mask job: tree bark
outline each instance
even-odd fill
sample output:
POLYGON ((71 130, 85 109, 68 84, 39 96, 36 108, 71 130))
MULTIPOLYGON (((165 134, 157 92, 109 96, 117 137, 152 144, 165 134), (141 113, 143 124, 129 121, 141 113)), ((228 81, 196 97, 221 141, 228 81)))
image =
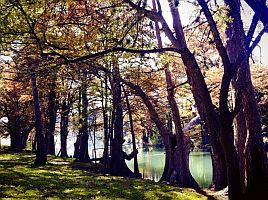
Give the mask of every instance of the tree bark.
POLYGON ((121 90, 120 77, 120 73, 118 64, 114 62, 113 65, 113 71, 112 78, 113 76, 112 85, 113 105, 114 111, 115 109, 114 122, 114 136, 112 140, 111 159, 111 163, 110 167, 111 173, 112 175, 121 176, 133 177, 134 173, 130 170, 126 164, 122 147, 124 141, 123 140, 123 112, 122 107, 121 90))
MULTIPOLYGON (((173 119, 175 126, 175 134, 174 143, 176 144, 171 144, 171 154, 170 159, 171 159, 169 167, 170 181, 176 184, 181 187, 189 187, 199 189, 198 183, 195 181, 190 172, 189 165, 190 142, 190 138, 184 135, 184 131, 183 133, 181 123, 179 109, 174 96, 174 85, 172 81, 171 75, 167 64, 166 63, 165 68, 166 80, 168 96, 167 96, 170 108, 171 108, 173 119)), ((172 136, 169 138, 172 139, 172 136)))
POLYGON ((82 89, 81 93, 82 105, 82 129, 81 127, 82 134, 80 138, 80 144, 79 157, 79 161, 84 162, 90 161, 89 160, 88 146, 89 132, 88 113, 88 103, 87 92, 88 84, 85 79, 87 76, 86 72, 84 72, 84 76, 82 82, 82 89))
POLYGON ((77 159, 79 159, 80 151, 80 144, 82 133, 82 123, 83 125, 82 116, 82 108, 81 110, 82 104, 82 87, 79 88, 78 101, 78 106, 77 110, 78 109, 79 125, 78 132, 77 136, 76 141, 74 144, 74 155, 73 157, 77 159))
POLYGON ((49 86, 50 90, 48 94, 48 100, 47 117, 48 117, 47 128, 45 136, 46 145, 47 153, 53 155, 55 155, 55 145, 54 136, 56 121, 56 111, 57 113, 56 106, 56 91, 55 93, 56 84, 54 75, 52 75, 51 81, 49 86))
POLYGON ((36 77, 35 73, 32 72, 31 75, 32 89, 34 104, 35 122, 36 136, 37 146, 35 164, 38 165, 45 165, 47 161, 47 157, 45 145, 45 140, 43 131, 43 127, 41 114, 39 102, 37 85, 36 82, 36 77))
MULTIPOLYGON (((236 145, 240 167, 242 190, 245 194, 246 199, 264 199, 268 194, 267 190, 268 186, 268 178, 267 157, 265 153, 261 132, 261 125, 258 107, 256 102, 254 88, 252 84, 250 73, 250 67, 248 57, 247 49, 250 44, 250 38, 241 37, 244 33, 240 17, 240 11, 235 10, 235 8, 230 6, 229 15, 236 19, 229 23, 226 32, 228 38, 227 43, 227 48, 230 59, 233 62, 237 62, 242 51, 244 59, 240 65, 240 68, 235 78, 232 82, 235 96, 242 92, 242 98, 243 110, 241 110, 235 121, 236 145), (237 18, 236 15, 239 15, 237 18)), ((234 2, 227 0, 225 2, 229 5, 234 2)), ((259 2, 252 6, 256 7, 260 5, 259 2)), ((240 3, 239 1, 235 1, 236 5, 240 3)), ((260 9, 267 9, 267 7, 265 6, 260 9)))
POLYGON ((132 113, 131 107, 129 101, 128 95, 124 88, 123 86, 123 88, 124 92, 126 101, 127 108, 129 116, 129 120, 131 131, 132 140, 133 152, 136 152, 134 155, 134 173, 136 177, 140 177, 141 176, 139 172, 138 161, 137 156, 137 151, 138 151, 136 147, 136 144, 135 135, 133 122, 132 113))
POLYGON ((210 134, 212 139, 211 141, 212 149, 212 158, 213 166, 219 166, 214 168, 213 175, 213 185, 218 189, 224 189, 227 185, 226 168, 224 155, 219 139, 220 125, 219 116, 217 112, 215 111, 215 107, 212 102, 208 89, 201 71, 194 56, 190 51, 187 46, 184 35, 179 14, 177 7, 173 1, 169 1, 170 8, 173 21, 173 27, 175 31, 176 35, 174 37, 173 31, 169 27, 166 21, 163 17, 160 8, 158 8, 157 12, 151 12, 143 9, 129 0, 123 0, 131 6, 139 11, 152 20, 156 20, 162 24, 162 29, 172 44, 178 51, 180 54, 186 69, 187 78, 191 85, 191 90, 193 94, 197 107, 199 113, 201 118, 207 125, 210 134))
POLYGON ((107 111, 108 107, 107 102, 108 104, 108 86, 107 75, 105 75, 104 86, 103 88, 103 82, 102 85, 102 90, 101 94, 102 98, 102 108, 103 120, 104 138, 104 147, 103 156, 104 172, 108 172, 109 164, 109 138, 110 140, 109 133, 109 126, 108 115, 107 111))
POLYGON ((61 143, 60 156, 63 157, 68 157, 67 150, 67 144, 68 128, 69 118, 70 106, 66 99, 64 99, 62 103, 61 114, 60 131, 60 137, 61 143))

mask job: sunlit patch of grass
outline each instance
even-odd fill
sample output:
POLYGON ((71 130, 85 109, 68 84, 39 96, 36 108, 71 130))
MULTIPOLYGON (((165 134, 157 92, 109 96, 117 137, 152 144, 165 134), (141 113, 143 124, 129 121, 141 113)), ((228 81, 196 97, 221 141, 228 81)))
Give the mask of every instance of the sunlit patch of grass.
POLYGON ((119 177, 95 175, 89 172, 81 170, 75 170, 72 168, 73 164, 73 159, 66 159, 50 156, 49 156, 47 165, 38 167, 38 166, 33 165, 35 156, 36 155, 23 153, 16 153, 0 151, 0 198, 38 199, 47 199, 51 200, 64 199, 98 199, 102 200, 113 199, 124 199, 135 200, 139 199, 168 200, 176 199, 183 200, 205 200, 208 198, 189 189, 182 189, 159 183, 155 183, 147 180, 127 179, 119 177))

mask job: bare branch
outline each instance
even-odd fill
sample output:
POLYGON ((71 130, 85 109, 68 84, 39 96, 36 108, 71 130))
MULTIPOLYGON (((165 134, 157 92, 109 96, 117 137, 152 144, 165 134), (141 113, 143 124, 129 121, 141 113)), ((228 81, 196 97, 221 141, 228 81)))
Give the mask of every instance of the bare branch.
POLYGON ((251 22, 251 23, 248 33, 246 37, 246 43, 247 41, 246 47, 249 47, 250 43, 252 39, 256 28, 259 20, 259 15, 256 13, 255 13, 251 22))
POLYGON ((200 6, 201 6, 204 13, 207 19, 209 24, 215 41, 216 47, 222 59, 222 60, 224 67, 225 70, 230 70, 230 62, 226 49, 223 44, 218 30, 217 27, 216 22, 215 22, 211 13, 209 9, 205 0, 198 0, 200 6))
POLYGON ((172 44, 176 44, 176 46, 180 46, 177 39, 174 37, 173 33, 169 27, 167 23, 161 13, 149 10, 148 10, 137 5, 130 0, 122 0, 126 3, 130 5, 130 6, 146 16, 147 17, 153 21, 157 21, 161 23, 162 25, 162 27, 167 36, 172 43, 172 44))
POLYGON ((248 55, 250 55, 256 46, 257 46, 265 32, 268 30, 268 23, 261 31, 255 39, 252 44, 248 49, 248 55))
MULTIPOLYGON (((245 1, 252 9, 256 14, 258 14, 260 19, 264 26, 266 26, 268 23, 268 7, 266 5, 266 1, 264 0, 245 0, 245 1)), ((268 30, 265 31, 268 32, 268 30)))

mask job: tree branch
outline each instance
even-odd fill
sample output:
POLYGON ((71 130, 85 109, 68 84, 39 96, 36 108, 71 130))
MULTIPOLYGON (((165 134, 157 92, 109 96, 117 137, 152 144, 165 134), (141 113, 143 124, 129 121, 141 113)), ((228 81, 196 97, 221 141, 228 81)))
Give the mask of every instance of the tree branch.
POLYGON ((248 49, 248 55, 250 55, 256 46, 257 46, 265 32, 268 30, 268 23, 261 31, 255 39, 252 44, 248 49))
POLYGON ((127 3, 129 5, 133 8, 140 12, 153 21, 157 21, 161 23, 162 25, 162 27, 166 35, 172 43, 172 44, 176 44, 176 46, 180 46, 177 39, 174 37, 173 33, 169 27, 167 23, 161 13, 156 12, 154 11, 148 10, 137 5, 130 0, 123 0, 123 2, 127 3))
POLYGON ((115 48, 108 49, 100 52, 94 53, 89 54, 87 55, 72 59, 67 59, 66 57, 66 61, 62 64, 75 63, 76 63, 90 59, 102 56, 108 54, 112 52, 119 52, 136 53, 144 54, 153 53, 159 53, 169 51, 180 53, 184 53, 184 49, 172 48, 173 47, 168 48, 150 49, 146 50, 134 49, 130 49, 122 47, 113 47, 115 48))
POLYGON ((236 96, 235 102, 235 106, 232 112, 231 113, 231 119, 233 120, 239 112, 241 110, 242 104, 242 96, 241 91, 238 91, 237 95, 236 96))
POLYGON ((250 44, 250 42, 251 42, 256 28, 259 20, 259 15, 256 13, 255 13, 252 19, 250 27, 248 33, 246 37, 246 47, 248 48, 250 44))
MULTIPOLYGON (((268 23, 268 7, 266 5, 266 1, 264 0, 245 0, 245 1, 252 9, 255 13, 256 14, 258 14, 260 19, 264 26, 266 26, 268 23)), ((268 32, 268 28, 267 30, 264 31, 268 32)))
POLYGON ((226 49, 223 44, 218 30, 217 27, 216 22, 215 22, 211 13, 205 0, 198 0, 199 4, 201 7, 207 19, 213 35, 215 41, 216 47, 221 57, 224 67, 225 70, 230 70, 231 64, 230 66, 230 62, 226 49))
POLYGON ((27 14, 19 0, 14 0, 16 1, 11 3, 18 8, 22 13, 25 18, 26 22, 27 23, 31 33, 32 33, 33 36, 36 41, 38 47, 41 53, 41 55, 43 51, 41 42, 34 29, 35 25, 35 23, 27 14))

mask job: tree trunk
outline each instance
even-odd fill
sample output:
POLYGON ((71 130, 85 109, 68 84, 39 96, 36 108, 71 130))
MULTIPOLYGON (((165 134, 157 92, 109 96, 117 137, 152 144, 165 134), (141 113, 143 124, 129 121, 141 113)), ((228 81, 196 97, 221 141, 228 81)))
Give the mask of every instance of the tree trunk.
POLYGON ((212 158, 213 166, 220 165, 216 169, 215 167, 213 176, 217 175, 217 179, 213 177, 213 181, 218 181, 217 183, 213 183, 213 185, 222 186, 226 187, 226 173, 222 173, 226 168, 225 164, 224 155, 221 149, 221 145, 219 141, 220 123, 218 114, 215 110, 215 108, 212 102, 208 89, 201 71, 194 56, 190 51, 187 46, 185 39, 177 6, 176 6, 174 1, 169 1, 169 4, 173 21, 173 27, 176 34, 174 35, 172 30, 169 27, 166 21, 161 14, 161 10, 159 6, 157 12, 147 12, 141 9, 137 6, 133 5, 135 3, 125 0, 129 5, 138 10, 142 10, 143 14, 152 20, 158 20, 162 25, 162 29, 171 42, 173 46, 179 50, 184 64, 186 67, 186 72, 188 80, 191 85, 191 90, 193 94, 197 107, 197 108, 202 120, 206 123, 210 134, 212 138, 212 146, 215 151, 212 151, 212 158))
POLYGON ((236 150, 234 144, 234 140, 232 124, 233 120, 230 120, 231 116, 228 115, 230 114, 225 113, 221 113, 221 122, 220 139, 224 152, 225 156, 227 169, 228 185, 228 192, 229 200, 240 200, 244 199, 242 194, 241 187, 240 175, 239 164, 236 150))
MULTIPOLYGON (((189 164, 187 167, 187 163, 189 162, 187 155, 189 155, 189 145, 188 147, 188 151, 184 151, 184 156, 181 155, 181 150, 186 148, 186 146, 179 147, 178 145, 182 142, 177 140, 176 136, 170 134, 168 130, 163 123, 160 118, 152 103, 150 102, 149 98, 143 91, 139 86, 132 84, 134 83, 123 81, 128 86, 142 99, 148 110, 151 118, 155 123, 163 139, 164 144, 165 148, 165 164, 163 173, 160 181, 166 181, 170 182, 174 184, 180 184, 185 187, 192 187, 198 189, 199 187, 192 177, 189 171, 189 164), (184 168, 180 169, 183 164, 184 168), (178 177, 182 175, 184 177, 178 177), (181 173, 182 170, 184 173, 181 173)), ((178 134, 181 136, 182 132, 178 134)), ((188 141, 184 143, 186 144, 188 142, 188 141)), ((174 110, 175 111, 176 107, 174 110)))
MULTIPOLYGON (((132 116, 132 112, 131 107, 129 101, 128 95, 124 88, 123 86, 123 88, 126 100, 127 110, 128 110, 130 126, 131 130, 132 142, 133 148, 133 152, 134 152, 138 151, 136 147, 135 135, 133 121, 132 116)), ((140 177, 141 176, 139 172, 138 161, 137 157, 137 153, 135 153, 134 156, 134 173, 136 177, 140 177)))
MULTIPOLYGON (((247 52, 247 45, 249 45, 245 38, 241 36, 244 32, 238 17, 237 19, 229 23, 226 31, 227 39, 227 48, 230 59, 234 64, 242 52, 244 56, 244 59, 240 65, 240 68, 236 76, 232 82, 235 96, 242 92, 242 98, 243 110, 241 110, 235 121, 235 141, 240 167, 242 190, 245 194, 246 199, 264 199, 268 194, 268 178, 267 157, 264 150, 264 146, 261 133, 261 125, 258 107, 256 102, 254 88, 252 84, 250 73, 250 67, 247 52)), ((232 17, 241 13, 236 11, 232 6, 228 14, 232 17)), ((231 5, 230 1, 226 1, 226 3, 231 5)), ((237 1, 235 2, 238 4, 241 2, 237 1)), ((247 38, 249 41, 251 38, 247 38)))
POLYGON ((234 120, 234 140, 238 156, 239 164, 240 168, 241 186, 242 191, 244 194, 246 187, 246 170, 245 166, 246 162, 245 155, 245 148, 247 136, 247 131, 245 118, 243 109, 238 114, 234 120))
MULTIPOLYGON (((19 98, 16 91, 14 91, 12 95, 13 99, 9 105, 8 107, 7 103, 4 107, 6 116, 8 117, 8 127, 10 135, 10 147, 12 151, 21 152, 25 149, 24 140, 25 140, 22 128, 21 119, 20 113, 19 98), (7 108, 10 107, 10 109, 7 108)), ((16 90, 16 88, 13 89, 16 90)))
POLYGON ((69 116, 70 108, 69 104, 65 98, 62 103, 61 115, 60 130, 61 147, 60 152, 61 153, 60 156, 63 157, 68 157, 67 150, 67 142, 68 130, 69 116))
POLYGON ((215 189, 222 189, 226 187, 227 183, 226 170, 225 159, 224 154, 221 148, 221 144, 219 140, 218 134, 220 129, 220 123, 218 114, 215 111, 208 89, 201 71, 193 54, 189 50, 186 43, 181 23, 180 16, 178 10, 174 5, 175 4, 170 4, 171 12, 173 19, 173 26, 176 32, 176 36, 175 41, 170 34, 168 34, 174 46, 180 49, 185 49, 181 54, 182 60, 186 68, 186 74, 191 86, 191 90, 193 94, 198 111, 202 120, 207 124, 208 130, 212 138, 211 142, 212 148, 212 160, 213 166, 218 166, 213 169, 213 181, 212 185, 215 186, 215 189))
POLYGON ((173 159, 168 163, 170 163, 168 173, 170 176, 169 178, 171 183, 174 183, 181 187, 189 187, 199 189, 199 187, 197 183, 192 176, 190 172, 189 165, 190 142, 190 138, 184 135, 181 124, 179 109, 174 96, 174 85, 172 81, 171 75, 167 65, 165 65, 166 80, 168 96, 167 96, 170 108, 171 108, 173 119, 175 126, 175 134, 174 139, 171 135, 169 138, 171 150, 170 152, 171 154, 170 159, 173 159))
POLYGON ((102 95, 102 108, 103 120, 104 138, 104 147, 103 156, 104 172, 108 172, 109 164, 109 138, 110 140, 109 133, 109 124, 107 111, 108 107, 107 105, 108 101, 108 89, 107 74, 105 77, 104 84, 104 88, 102 84, 102 88, 104 91, 102 89, 101 97, 102 95))
MULTIPOLYGON (((252 85, 248 85, 247 89, 243 95, 243 103, 245 112, 245 116, 248 132, 245 152, 246 158, 246 167, 247 181, 246 196, 248 200, 254 199, 258 199, 263 200, 267 198, 268 194, 268 175, 267 156, 264 147, 263 139, 262 138, 261 125, 257 106, 253 91, 252 85)), ((249 84, 248 79, 247 82, 249 84)))
POLYGON ((130 170, 126 164, 122 147, 124 141, 123 140, 123 114, 122 105, 121 92, 120 75, 119 68, 117 64, 118 63, 114 63, 113 70, 112 90, 113 100, 113 107, 115 111, 114 126, 114 136, 112 140, 111 159, 111 167, 110 167, 112 175, 121 176, 133 177, 134 175, 132 171, 130 170))
POLYGON ((223 148, 224 153, 226 161, 227 172, 228 184, 228 195, 230 200, 243 199, 241 187, 241 181, 240 176, 239 163, 236 150, 234 144, 234 140, 233 127, 232 127, 235 111, 238 107, 238 105, 235 105, 234 111, 230 112, 228 104, 228 96, 230 84, 235 72, 230 66, 224 66, 224 72, 221 83, 219 103, 220 121, 220 141, 223 148))
POLYGON ((22 152, 25 147, 23 147, 23 137, 21 128, 20 124, 20 120, 15 117, 15 119, 13 119, 9 118, 9 126, 10 138, 10 142, 11 146, 10 147, 12 151, 21 152, 22 152))
MULTIPOLYGON (((55 155, 55 145, 54 136, 56 121, 56 101, 55 103, 56 96, 55 87, 56 89, 55 77, 52 77, 49 87, 50 87, 50 90, 48 96, 48 103, 47 114, 48 116, 47 129, 45 137, 47 153, 53 155, 55 155)), ((54 74, 53 76, 55 76, 54 74)))
POLYGON ((254 90, 250 79, 250 75, 249 68, 246 68, 247 72, 243 74, 240 74, 246 83, 246 88, 243 93, 243 102, 244 114, 246 122, 247 132, 248 133, 247 137, 245 150, 246 166, 246 174, 247 180, 246 195, 247 199, 251 199, 256 198, 263 200, 267 197, 268 193, 268 175, 267 156, 264 147, 262 136, 261 124, 260 119, 259 112, 254 94, 254 90))
POLYGON ((86 75, 88 74, 84 73, 84 77, 82 83, 82 89, 81 93, 82 101, 82 129, 81 127, 82 134, 80 138, 80 144, 79 157, 79 161, 84 162, 90 161, 89 160, 88 146, 89 132, 88 113, 88 106, 87 89, 88 85, 87 80, 85 80, 86 75))
POLYGON ((82 133, 82 123, 83 125, 82 116, 82 111, 81 107, 82 103, 82 97, 81 99, 82 93, 82 89, 80 86, 79 90, 78 99, 78 109, 79 123, 79 127, 77 136, 76 141, 74 144, 74 155, 73 157, 77 159, 79 159, 80 151, 80 144, 82 133))
POLYGON ((47 161, 47 157, 45 145, 45 140, 43 130, 42 120, 39 102, 37 85, 36 84, 36 77, 34 73, 31 74, 32 89, 34 104, 35 122, 36 136, 37 146, 35 164, 38 165, 45 165, 47 161))

